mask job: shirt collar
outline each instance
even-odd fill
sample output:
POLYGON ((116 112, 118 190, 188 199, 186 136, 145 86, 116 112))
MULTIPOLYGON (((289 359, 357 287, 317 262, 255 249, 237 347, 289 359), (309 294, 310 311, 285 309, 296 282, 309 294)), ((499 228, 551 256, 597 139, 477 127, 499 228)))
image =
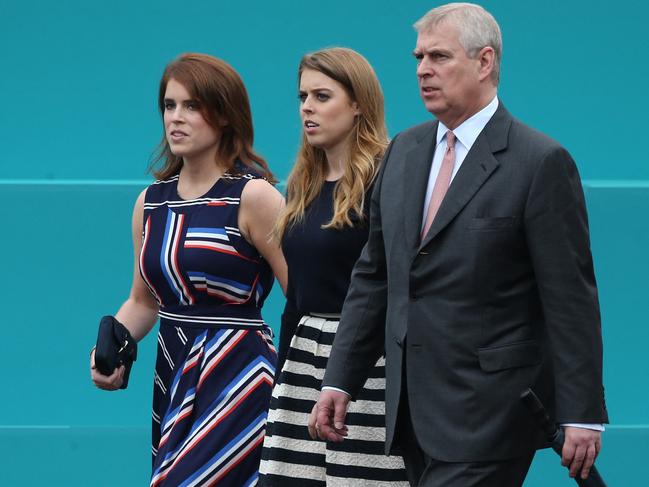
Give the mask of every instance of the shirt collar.
MULTIPOLYGON (((496 95, 491 102, 478 112, 458 126, 453 132, 457 139, 468 151, 471 147, 481 132, 497 110, 499 103, 498 98, 496 95)), ((437 132, 437 144, 439 144, 445 136, 449 129, 440 121, 437 132)))

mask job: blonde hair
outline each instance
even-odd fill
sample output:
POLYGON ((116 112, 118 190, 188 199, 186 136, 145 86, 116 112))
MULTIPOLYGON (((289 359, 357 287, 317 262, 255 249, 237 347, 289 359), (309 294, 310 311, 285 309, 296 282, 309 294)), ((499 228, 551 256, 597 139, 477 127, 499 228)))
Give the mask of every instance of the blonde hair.
MULTIPOLYGON (((364 218, 363 210, 365 194, 377 174, 380 159, 387 145, 387 130, 385 124, 383 94, 374 70, 365 58, 349 48, 328 48, 304 56, 299 64, 298 83, 304 70, 308 69, 320 72, 341 84, 351 100, 357 104, 360 112, 350 134, 350 143, 343 174, 336 184, 334 191, 334 207, 332 220, 321 228, 339 228, 353 225, 352 217, 361 222, 364 218)), ((310 145, 303 133, 295 164, 289 176, 287 186, 287 204, 278 218, 275 228, 275 235, 280 241, 288 229, 304 218, 305 210, 318 195, 324 183, 327 162, 324 150, 310 145)))

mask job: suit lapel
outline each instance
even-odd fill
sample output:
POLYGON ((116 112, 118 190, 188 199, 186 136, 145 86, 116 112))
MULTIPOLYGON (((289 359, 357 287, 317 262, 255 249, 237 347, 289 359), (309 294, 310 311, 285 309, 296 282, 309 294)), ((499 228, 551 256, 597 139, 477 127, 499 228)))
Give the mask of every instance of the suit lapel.
POLYGON ((498 168, 499 163, 493 154, 506 148, 509 128, 511 124, 511 117, 501 102, 496 112, 480 134, 471 148, 449 188, 428 233, 421 242, 420 248, 425 246, 438 235, 440 231, 446 227, 472 198, 489 177, 498 168))
POLYGON ((423 214, 423 207, 429 175, 436 143, 436 138, 438 122, 433 122, 430 130, 406 156, 405 166, 406 170, 404 175, 403 194, 405 220, 405 238, 410 249, 416 249, 419 243, 423 214))

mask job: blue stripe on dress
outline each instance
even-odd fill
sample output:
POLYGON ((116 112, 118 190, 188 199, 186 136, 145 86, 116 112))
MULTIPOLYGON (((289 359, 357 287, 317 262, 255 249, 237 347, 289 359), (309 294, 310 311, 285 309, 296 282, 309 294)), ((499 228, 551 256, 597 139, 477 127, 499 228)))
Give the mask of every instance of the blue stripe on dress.
POLYGON ((249 295, 251 288, 251 286, 244 284, 240 282, 225 278, 219 277, 203 272, 189 271, 188 274, 190 277, 200 277, 212 282, 209 284, 223 284, 228 285, 240 290, 243 294, 249 295))
POLYGON ((250 424, 228 443, 218 452, 201 468, 182 483, 180 487, 188 487, 205 473, 220 463, 225 463, 230 457, 235 456, 240 451, 245 451, 245 448, 248 447, 248 455, 252 449, 249 441, 242 442, 246 437, 253 436, 254 432, 261 429, 263 430, 265 426, 267 415, 266 411, 256 417, 250 424), (242 443, 241 446, 237 443, 242 443))

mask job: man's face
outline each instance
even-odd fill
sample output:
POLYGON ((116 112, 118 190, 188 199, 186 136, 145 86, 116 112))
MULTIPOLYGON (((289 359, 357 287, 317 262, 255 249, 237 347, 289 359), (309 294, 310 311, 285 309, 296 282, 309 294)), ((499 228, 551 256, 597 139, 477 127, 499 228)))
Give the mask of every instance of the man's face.
POLYGON ((481 72, 480 55, 473 59, 469 58, 459 40, 457 29, 448 23, 442 23, 419 33, 414 54, 417 60, 417 74, 421 96, 426 109, 452 130, 480 109, 485 88, 481 82, 484 76, 481 72))

